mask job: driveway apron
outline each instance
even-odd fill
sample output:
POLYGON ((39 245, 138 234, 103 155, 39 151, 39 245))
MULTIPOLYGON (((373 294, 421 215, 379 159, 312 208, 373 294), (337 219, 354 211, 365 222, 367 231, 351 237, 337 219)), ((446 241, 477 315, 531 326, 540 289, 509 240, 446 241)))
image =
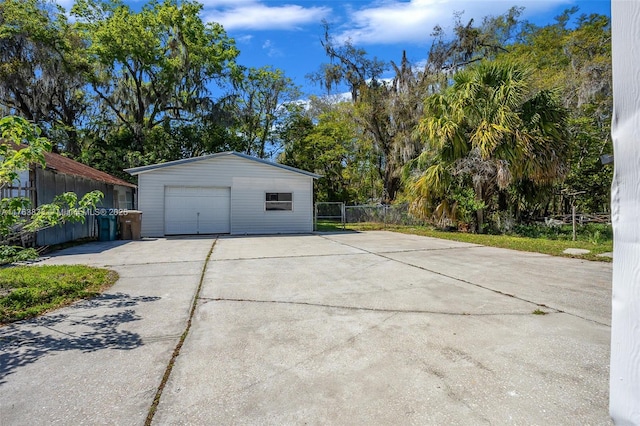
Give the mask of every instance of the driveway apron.
POLYGON ((154 422, 158 424, 240 424, 244 425, 325 424, 610 424, 608 412, 611 264, 553 257, 387 232, 367 232, 287 236, 219 238, 209 262, 191 329, 162 394, 154 422))

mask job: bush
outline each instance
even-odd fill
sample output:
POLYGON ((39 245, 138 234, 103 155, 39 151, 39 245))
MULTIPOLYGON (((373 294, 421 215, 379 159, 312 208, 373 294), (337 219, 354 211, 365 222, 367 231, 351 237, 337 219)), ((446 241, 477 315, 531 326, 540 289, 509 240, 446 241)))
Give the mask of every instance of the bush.
POLYGON ((36 250, 32 248, 26 248, 15 246, 0 245, 0 264, 4 264, 24 261, 33 260, 39 256, 36 250))
MULTIPOLYGON (((519 224, 514 226, 510 235, 532 238, 544 238, 554 240, 571 240, 573 237, 573 232, 572 225, 549 226, 540 224, 526 225, 519 224)), ((589 223, 584 225, 577 225, 576 232, 577 240, 584 241, 589 241, 595 244, 605 241, 609 241, 613 239, 612 225, 606 224, 589 223)))

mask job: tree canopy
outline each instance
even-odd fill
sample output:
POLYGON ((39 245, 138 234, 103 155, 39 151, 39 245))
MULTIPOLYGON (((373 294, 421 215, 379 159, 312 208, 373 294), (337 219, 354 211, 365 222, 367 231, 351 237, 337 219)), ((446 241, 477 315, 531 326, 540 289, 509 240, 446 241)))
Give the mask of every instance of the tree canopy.
MULTIPOLYGON (((482 206, 488 206, 493 196, 507 189, 515 181, 529 181, 535 184, 551 184, 564 177, 567 167, 568 140, 566 132, 565 111, 552 91, 532 91, 531 73, 522 67, 508 63, 494 62, 483 62, 478 65, 456 74, 453 78, 453 84, 444 93, 431 95, 425 102, 425 114, 416 129, 428 148, 424 153, 433 163, 422 173, 418 173, 409 184, 409 191, 413 196, 414 210, 429 214, 444 201, 453 205, 452 197, 460 187, 469 186, 482 206)), ((482 208, 477 208, 477 223, 480 228, 483 223, 482 208)))
POLYGON ((327 96, 302 103, 300 90, 284 72, 269 65, 248 68, 238 63, 239 49, 220 24, 201 20, 202 5, 194 1, 152 0, 134 10, 118 0, 76 0, 69 15, 51 0, 6 0, 0 4, 0 105, 3 115, 19 115, 39 127, 58 152, 125 179, 131 179, 122 169, 228 150, 269 158, 323 175, 314 188, 317 200, 357 203, 411 203, 414 214, 429 220, 492 226, 497 216, 510 216, 519 220, 569 209, 566 192, 587 192, 577 200, 581 210, 594 212, 608 209, 611 168, 600 163, 599 156, 611 152, 611 32, 609 18, 601 15, 578 15, 577 8, 565 10, 551 25, 537 26, 520 18, 524 9, 516 7, 474 22, 455 12, 449 34, 444 23, 424 36, 433 41, 420 64, 411 63, 403 51, 397 61, 384 61, 349 41, 338 43, 326 21, 319 39, 328 60, 308 76, 327 91, 327 96), (351 100, 332 96, 337 88, 346 86, 351 100))

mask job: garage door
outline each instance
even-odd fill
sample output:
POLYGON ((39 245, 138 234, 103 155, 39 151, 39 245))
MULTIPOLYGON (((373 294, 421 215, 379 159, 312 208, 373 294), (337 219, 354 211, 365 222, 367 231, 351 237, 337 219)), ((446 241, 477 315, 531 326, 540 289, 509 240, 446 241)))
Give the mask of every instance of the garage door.
POLYGON ((165 235, 183 235, 225 233, 230 233, 230 188, 206 187, 165 187, 165 235))

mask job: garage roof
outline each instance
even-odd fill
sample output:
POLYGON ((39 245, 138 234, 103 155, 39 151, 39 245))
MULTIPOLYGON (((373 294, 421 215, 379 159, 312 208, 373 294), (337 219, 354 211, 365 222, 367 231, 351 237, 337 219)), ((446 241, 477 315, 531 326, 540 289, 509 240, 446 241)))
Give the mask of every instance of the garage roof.
POLYGON ((169 167, 215 158, 229 156, 234 156, 253 161, 270 166, 305 175, 317 179, 321 177, 320 175, 289 166, 272 162, 268 160, 258 158, 237 152, 229 151, 196 157, 161 163, 133 168, 126 169, 124 170, 132 175, 136 175, 147 172, 167 167, 169 167))

